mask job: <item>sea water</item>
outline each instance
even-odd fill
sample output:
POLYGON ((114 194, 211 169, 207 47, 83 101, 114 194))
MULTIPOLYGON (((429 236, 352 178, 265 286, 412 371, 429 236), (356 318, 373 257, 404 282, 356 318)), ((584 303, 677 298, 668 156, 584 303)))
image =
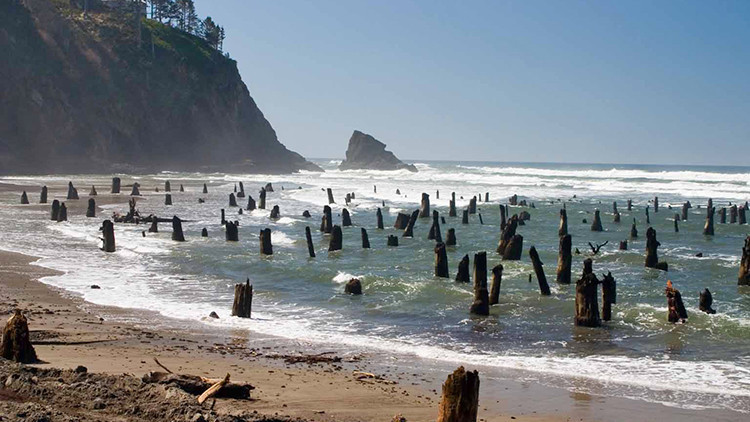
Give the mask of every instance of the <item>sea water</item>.
MULTIPOLYGON (((91 182, 105 198, 112 176, 141 184, 140 213, 182 217, 187 243, 171 242, 171 224, 160 224, 160 233, 141 236, 147 225, 115 224, 117 253, 99 252, 101 220, 115 212, 126 213, 128 204, 105 205, 96 219, 69 212, 69 222, 50 222, 48 208, 18 205, 20 192, 0 193, 1 248, 40 257, 38 264, 65 272, 42 281, 80 295, 92 303, 157 311, 173 320, 240 329, 343 350, 417 357, 447 368, 462 364, 480 367, 488 377, 509 374, 572 390, 627 397, 686 408, 714 408, 750 413, 750 288, 736 286, 741 250, 750 226, 716 224, 716 236, 702 236, 707 198, 713 198, 716 209, 750 199, 750 167, 647 166, 452 162, 416 162, 419 171, 337 171, 338 160, 316 160, 327 172, 274 175, 163 173, 147 175, 65 175, 0 178, 0 182, 31 186, 76 184, 83 202, 91 182), (459 245, 448 248, 449 268, 452 278, 463 255, 488 251, 488 269, 500 263, 504 266, 499 305, 493 306, 489 317, 474 317, 467 312, 473 298, 472 285, 434 277, 434 242, 426 239, 432 218, 419 219, 411 239, 392 227, 397 214, 417 210, 423 191, 446 221, 441 230, 455 229, 459 245), (578 279, 584 259, 592 256, 588 244, 610 242, 593 258, 595 273, 611 272, 617 281, 617 304, 613 305, 613 319, 597 329, 573 327, 575 285, 555 284, 559 212, 565 202, 570 235, 581 254, 573 256, 573 279, 578 279), (510 207, 511 215, 526 210, 532 218, 517 231, 525 238, 522 261, 502 261, 495 251, 500 233, 500 207, 514 193, 536 207, 510 207), (328 254, 328 237, 319 231, 322 208, 328 203, 325 188, 334 189, 333 222, 340 225, 344 206, 351 212, 354 226, 343 228, 343 251, 328 254), (270 181, 275 189, 267 195, 267 210, 244 211, 228 207, 228 197, 239 181, 257 202, 259 189, 270 181), (661 245, 658 256, 669 263, 669 273, 644 268, 647 205, 661 245), (230 317, 234 284, 248 279, 254 284, 253 319, 230 317), (664 287, 669 278, 681 292, 690 317, 687 324, 668 324, 664 287), (539 251, 553 295, 541 297, 527 253, 531 245, 539 251), (239 221, 239 242, 225 242, 219 209, 224 208, 228 219, 239 221), (468 225, 461 224, 461 211, 473 196, 482 196, 478 205, 484 224, 473 214, 468 225), (265 227, 272 229, 273 257, 260 257, 258 232, 265 227), (698 311, 698 295, 705 288, 712 290, 716 315, 708 315, 698 311), (688 221, 681 221, 679 234, 674 232, 673 218, 687 199, 693 204, 688 221), (363 296, 343 295, 344 284, 354 277, 362 280, 363 296), (304 227, 311 227, 317 258, 308 258, 304 227), (601 210, 604 232, 589 231, 595 208, 601 210), (174 206, 164 206, 164 181, 171 180, 174 206), (459 218, 447 217, 451 191, 456 193, 459 218), (360 227, 367 228, 372 249, 361 249, 360 227), (383 210, 385 230, 376 230, 376 208, 383 210), (397 248, 385 246, 389 233, 401 237, 397 248), (622 223, 613 223, 612 202, 617 201, 622 223), (282 217, 275 221, 268 218, 273 205, 279 205, 282 217), (633 218, 641 237, 628 239, 633 218), (618 242, 629 239, 629 251, 618 251, 618 242), (356 197, 348 207, 343 200, 350 191, 356 197), (654 213, 653 196, 659 196, 659 213, 654 213), (203 227, 208 228, 209 238, 199 237, 203 227), (626 210, 627 199, 633 200, 633 211, 626 210), (208 183, 209 194, 201 194, 203 183, 208 183), (213 310, 220 319, 205 318, 213 310), (301 217, 308 209, 313 218, 301 217)), ((32 203, 39 199, 33 190, 28 193, 32 203)), ((248 198, 238 198, 238 204, 245 207, 248 198)))

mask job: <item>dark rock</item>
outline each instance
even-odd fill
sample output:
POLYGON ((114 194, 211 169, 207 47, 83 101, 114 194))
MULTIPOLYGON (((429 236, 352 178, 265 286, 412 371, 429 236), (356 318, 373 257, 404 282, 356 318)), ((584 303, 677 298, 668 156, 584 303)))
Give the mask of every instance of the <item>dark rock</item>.
POLYGON ((346 158, 339 166, 340 170, 361 169, 388 170, 395 170, 406 169, 413 172, 417 172, 417 168, 413 165, 403 163, 391 152, 386 150, 386 145, 371 136, 355 130, 350 139, 346 154, 346 158))
POLYGON ((361 283, 359 279, 353 278, 345 285, 345 292, 346 294, 357 295, 361 295, 362 293, 362 288, 361 283))

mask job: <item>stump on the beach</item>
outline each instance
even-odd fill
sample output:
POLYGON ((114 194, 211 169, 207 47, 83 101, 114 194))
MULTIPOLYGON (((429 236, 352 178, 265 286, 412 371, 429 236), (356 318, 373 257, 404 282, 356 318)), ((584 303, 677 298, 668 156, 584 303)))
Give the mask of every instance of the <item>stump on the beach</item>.
POLYGON ((381 229, 380 230, 384 229, 383 218, 382 212, 380 208, 377 208, 376 215, 376 219, 377 229, 381 229))
POLYGON ((469 264, 470 264, 469 260, 469 256, 467 253, 461 260, 458 265, 458 269, 457 274, 455 280, 457 282, 470 283, 469 264))
POLYGON ((172 223, 173 230, 172 235, 172 240, 175 241, 184 242, 185 239, 182 227, 182 222, 180 218, 176 216, 173 216, 172 223))
POLYGON ((259 196, 258 209, 266 209, 266 198, 267 192, 263 187, 259 192, 259 196))
POLYGON ((362 246, 363 249, 370 249, 370 245, 369 238, 368 234, 365 228, 361 228, 361 232, 362 246))
POLYGON ((225 226, 225 235, 226 241, 239 241, 238 234, 238 228, 236 224, 230 221, 228 221, 225 226))
POLYGON ((533 245, 529 251, 529 255, 537 278, 541 294, 546 296, 551 294, 546 278, 543 267, 543 264, 540 259, 536 249, 533 245))
POLYGON ((625 251, 628 250, 628 241, 626 240, 624 240, 619 242, 619 250, 625 251))
MULTIPOLYGON (((568 228, 567 213, 566 209, 560 209, 560 221, 559 225, 558 234, 559 237, 563 237, 567 235, 568 233, 568 228)), ((502 211, 502 206, 501 209, 502 211)))
POLYGON ((450 228, 447 232, 446 245, 449 246, 455 246, 457 243, 457 241, 454 228, 450 228))
POLYGON ((699 300, 699 310, 708 314, 714 314, 717 312, 712 307, 713 300, 711 292, 706 288, 700 293, 699 300))
POLYGON ((359 279, 353 278, 346 283, 344 291, 345 291, 345 294, 357 295, 361 295, 362 293, 362 287, 361 282, 359 279))
POLYGON ((634 217, 630 232, 630 237, 631 239, 635 239, 638 238, 638 232, 636 224, 636 220, 634 217))
POLYGON ((280 209, 278 205, 274 205, 271 211, 270 216, 271 219, 279 219, 280 217, 280 209))
POLYGON ((172 204, 172 198, 171 194, 165 194, 165 206, 171 206, 172 204))
POLYGON ((60 204, 59 212, 58 213, 57 222, 60 222, 67 221, 67 208, 65 203, 64 202, 60 204))
POLYGON ((324 233, 331 233, 333 225, 332 220, 332 211, 329 205, 325 205, 323 211, 323 215, 322 217, 320 231, 324 233))
POLYGON ((149 233, 158 233, 158 220, 157 216, 153 215, 152 218, 151 225, 148 230, 149 233))
POLYGON ((43 186, 40 193, 40 199, 39 203, 42 204, 46 204, 48 199, 48 190, 46 186, 43 186))
POLYGON ((327 192, 328 200, 329 205, 335 203, 333 195, 332 190, 331 188, 327 188, 327 192))
POLYGON ((469 211, 468 209, 464 209, 463 211, 462 218, 462 224, 469 224, 469 211))
POLYGON ((686 322, 688 317, 687 312, 681 297, 679 290, 675 289, 670 281, 668 281, 665 291, 668 307, 668 321, 672 323, 680 322, 686 322))
POLYGON ((474 261, 474 301, 470 308, 470 313, 477 315, 489 315, 489 294, 487 286, 487 267, 486 252, 480 252, 475 254, 474 261))
POLYGON ((611 305, 616 303, 616 282, 614 278, 610 271, 603 279, 601 282, 602 286, 602 320, 607 321, 611 321, 611 305))
POLYGON ((341 250, 342 248, 343 239, 341 227, 335 224, 332 229, 330 241, 329 246, 329 252, 341 250))
POLYGON ((492 269, 492 274, 493 276, 490 289, 489 304, 492 305, 499 303, 499 297, 502 279, 503 267, 500 263, 492 269))
POLYGON ((430 209, 430 202, 429 195, 426 193, 422 193, 420 205, 419 216, 419 218, 425 218, 429 217, 431 212, 430 209))
POLYGON ((121 189, 121 179, 118 177, 114 177, 112 180, 111 189, 111 193, 114 194, 119 194, 121 189))
POLYGON ((645 267, 659 269, 657 270, 668 271, 668 266, 666 262, 659 262, 658 259, 657 249, 660 245, 656 238, 656 231, 652 227, 648 227, 646 234, 647 238, 646 247, 646 252, 645 267))
POLYGON ((407 226, 409 222, 410 216, 406 214, 402 213, 398 213, 396 220, 394 224, 394 228, 400 230, 404 230, 407 226))
POLYGON ((271 238, 271 228, 260 229, 259 235, 260 255, 273 255, 273 250, 271 238))
POLYGON ((101 250, 108 253, 116 252, 115 236, 114 229, 114 225, 112 221, 108 220, 104 220, 102 224, 101 230, 102 234, 102 246, 101 250))
POLYGON ((397 236, 393 235, 389 235, 387 241, 387 246, 392 247, 396 247, 399 245, 398 238, 397 236))
POLYGON ((132 190, 131 191, 130 196, 140 196, 141 194, 139 189, 140 185, 140 184, 136 182, 134 182, 132 186, 132 190))
POLYGON ((433 219, 431 227, 428 234, 428 240, 434 240, 438 243, 442 243, 442 236, 440 228, 439 218, 439 214, 437 210, 433 210, 433 216, 432 214, 433 219))
POLYGON ((79 196, 77 190, 73 185, 72 182, 69 182, 68 187, 68 191, 66 199, 69 200, 75 200, 79 199, 79 196))
POLYGON ((253 197, 248 195, 248 203, 246 209, 246 210, 251 211, 255 210, 256 208, 256 202, 253 198, 253 197))
POLYGON ((349 209, 344 208, 343 210, 342 208, 342 226, 345 227, 352 226, 352 223, 350 214, 348 210, 349 209))
POLYGON ((591 231, 599 232, 603 231, 602 223, 601 221, 600 214, 600 210, 596 209, 594 214, 594 218, 591 227, 591 231))
POLYGON ((706 220, 704 227, 703 234, 713 236, 714 234, 714 215, 715 209, 712 204, 712 199, 709 199, 708 202, 706 220))
POLYGON ((557 270, 557 282, 563 284, 571 284, 572 278, 571 279, 572 265, 572 235, 566 234, 560 238, 559 245, 558 263, 557 270))
POLYGON ((435 255, 435 276, 443 278, 449 278, 448 259, 446 249, 446 245, 441 242, 436 245, 434 249, 435 255))
POLYGON ((480 379, 477 371, 466 371, 462 365, 450 375, 442 387, 442 394, 439 406, 437 422, 477 422, 480 379))
POLYGON ((597 288, 599 281, 591 269, 593 261, 589 258, 584 261, 584 272, 581 278, 577 281, 576 286, 575 311, 575 326, 596 327, 601 325, 598 307, 597 288))
POLYGON ((251 318, 253 291, 253 286, 249 283, 249 277, 243 285, 243 283, 235 284, 234 289, 234 300, 232 308, 232 316, 236 316, 242 318, 251 318))
POLYGON ((419 210, 415 210, 412 214, 402 236, 403 237, 413 237, 413 231, 414 225, 415 225, 418 218, 419 210))
POLYGON ((742 253, 740 265, 738 281, 738 285, 743 286, 750 286, 750 236, 746 237, 744 245, 742 249, 742 253))
POLYGON ((498 245, 497 253, 501 255, 504 260, 520 260, 522 253, 523 237, 517 234, 516 231, 518 224, 518 219, 517 215, 513 215, 510 219, 501 233, 501 238, 498 245))
POLYGON ((23 205, 25 205, 29 204, 29 202, 27 194, 25 190, 22 193, 21 198, 21 202, 19 202, 23 205))
POLYGON ((13 314, 7 322, 2 332, 1 354, 4 359, 26 364, 38 362, 36 353, 30 339, 30 333, 27 320, 19 309, 16 309, 13 314))
POLYGON ((229 206, 232 207, 237 207, 236 197, 235 197, 234 193, 230 193, 229 196, 229 206))
POLYGON ((88 203, 86 214, 86 218, 87 217, 91 218, 96 216, 96 206, 95 201, 93 198, 89 198, 88 203))

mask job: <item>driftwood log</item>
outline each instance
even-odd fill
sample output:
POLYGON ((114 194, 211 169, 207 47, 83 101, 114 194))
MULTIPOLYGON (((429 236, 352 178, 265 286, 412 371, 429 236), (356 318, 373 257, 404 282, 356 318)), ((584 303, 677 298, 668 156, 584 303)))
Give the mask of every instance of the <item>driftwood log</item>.
POLYGON ((469 256, 468 254, 463 257, 459 263, 458 268, 457 274, 455 280, 457 282, 470 283, 469 266, 470 262, 469 261, 469 256))
POLYGON ((499 264, 493 268, 492 271, 493 276, 490 289, 490 293, 489 302, 490 306, 499 303, 499 297, 502 280, 503 266, 499 264))
POLYGON ((477 422, 480 379, 477 371, 466 371, 462 365, 450 375, 442 387, 442 394, 439 407, 437 422, 477 422))
POLYGON ((225 380, 210 379, 194 375, 178 374, 167 372, 159 372, 153 371, 144 375, 141 379, 144 383, 151 384, 172 385, 189 394, 196 396, 202 395, 219 382, 220 386, 214 393, 212 397, 221 398, 226 398, 242 400, 250 399, 251 391, 256 388, 249 384, 237 384, 229 382, 221 383, 225 380))
POLYGON ((436 245, 434 249, 435 255, 435 276, 443 278, 449 278, 448 259, 446 249, 446 245, 441 242, 436 245))
POLYGON ((329 252, 341 250, 343 246, 343 237, 341 227, 337 225, 333 225, 329 246, 329 252))
POLYGON ((115 239, 114 226, 111 220, 104 220, 101 227, 102 235, 102 240, 103 244, 101 249, 105 252, 111 253, 116 251, 115 239))
POLYGON ((184 242, 185 239, 182 227, 182 222, 180 218, 176 216, 173 216, 172 223, 173 230, 172 235, 172 240, 175 241, 184 242))
POLYGON ((273 255, 273 250, 271 238, 271 228, 260 229, 259 235, 260 245, 260 255, 273 255))
POLYGON ((537 278, 541 294, 547 296, 551 294, 543 268, 543 264, 540 259, 536 249, 533 245, 529 250, 529 255, 537 278))
POLYGON ((316 257, 314 245, 312 240, 311 231, 309 226, 306 226, 305 230, 306 240, 308 248, 309 255, 312 259, 316 257))
POLYGON ((470 313, 477 315, 489 315, 489 294, 487 286, 487 267, 486 252, 480 252, 475 254, 474 263, 474 301, 470 308, 470 313))
POLYGON ((30 338, 28 324, 27 320, 19 309, 16 309, 4 327, 2 335, 2 342, 0 346, 2 358, 22 363, 34 363, 38 361, 36 353, 31 343, 30 338))
POLYGON ((713 300, 711 292, 706 288, 700 293, 699 300, 699 310, 708 314, 714 314, 717 312, 712 307, 713 300))
POLYGON ((658 259, 657 249, 660 245, 656 238, 656 231, 651 227, 649 227, 646 233, 647 238, 646 247, 646 252, 645 267, 658 269, 664 271, 668 271, 668 266, 666 262, 659 262, 658 259))
POLYGON ((242 318, 251 318, 253 293, 253 286, 249 283, 249 277, 243 285, 243 283, 235 284, 234 289, 234 300, 232 308, 232 316, 236 316, 242 318))
POLYGON ((571 284, 572 260, 572 238, 570 234, 566 234, 560 238, 559 245, 558 263, 557 270, 557 282, 563 284, 571 284))

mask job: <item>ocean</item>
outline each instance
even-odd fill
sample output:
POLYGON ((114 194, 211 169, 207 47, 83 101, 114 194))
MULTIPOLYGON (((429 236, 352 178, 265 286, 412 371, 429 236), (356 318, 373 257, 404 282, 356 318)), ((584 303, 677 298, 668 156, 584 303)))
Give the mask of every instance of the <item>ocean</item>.
MULTIPOLYGON (((37 264, 64 272, 41 280, 98 304, 157 311, 176 325, 186 323, 243 330, 340 350, 419 358, 437 368, 454 368, 458 364, 481 367, 484 375, 527 379, 573 391, 631 398, 691 409, 722 409, 750 414, 750 287, 737 287, 741 250, 750 225, 717 224, 715 237, 702 235, 707 198, 718 208, 750 200, 750 167, 557 164, 415 161, 419 171, 337 171, 338 160, 313 160, 327 172, 272 175, 167 172, 147 175, 65 175, 0 177, 0 182, 30 186, 64 186, 71 179, 85 202, 91 183, 95 183, 101 198, 107 197, 112 176, 141 184, 140 214, 182 218, 187 243, 172 242, 170 224, 160 224, 160 233, 141 236, 147 225, 115 224, 117 253, 100 252, 99 226, 113 212, 127 212, 127 204, 106 205, 95 219, 69 212, 69 222, 49 222, 49 208, 19 205, 20 192, 0 192, 0 248, 41 257, 37 264), (396 215, 418 209, 422 191, 429 194, 432 207, 447 219, 441 227, 444 239, 448 228, 455 228, 458 245, 448 249, 450 275, 454 278, 459 260, 465 255, 487 250, 488 269, 502 262, 495 251, 500 235, 500 207, 513 193, 536 207, 511 207, 511 215, 528 210, 532 219, 518 229, 525 239, 522 261, 505 261, 499 304, 493 306, 489 317, 471 316, 468 311, 473 299, 472 285, 434 277, 434 242, 426 238, 432 219, 418 219, 413 238, 403 238, 393 225, 396 215), (613 305, 613 319, 597 329, 574 327, 575 285, 559 285, 554 281, 557 261, 559 210, 565 202, 573 244, 582 254, 573 256, 573 280, 578 279, 584 258, 593 257, 596 274, 611 272, 617 281, 617 304, 613 305), (323 206, 328 203, 325 188, 333 189, 336 204, 332 204, 334 224, 341 224, 341 209, 347 207, 355 226, 343 228, 343 251, 328 254, 328 237, 318 230, 323 206), (267 209, 242 213, 228 206, 228 196, 239 181, 257 202, 259 189, 270 181, 275 190, 267 196, 267 209), (644 268, 646 205, 661 245, 658 258, 669 263, 669 273, 644 268), (248 278, 254 285, 253 319, 230 317, 234 285, 248 278), (687 324, 668 324, 664 289, 668 278, 682 293, 689 316, 687 324), (541 297, 528 255, 530 245, 539 251, 553 295, 541 297), (489 192, 490 202, 477 202, 484 224, 473 214, 468 225, 461 224, 461 211, 473 196, 489 192), (239 242, 225 242, 219 209, 226 209, 227 219, 239 220, 239 242), (258 232, 265 227, 272 229, 273 257, 260 257, 258 232), (698 311, 699 292, 706 288, 713 292, 715 316, 698 311), (686 199, 692 203, 688 221, 681 221, 679 234, 674 232, 673 218, 686 199), (344 284, 355 276, 363 282, 363 296, 344 295, 344 284), (304 227, 311 227, 317 258, 308 258, 304 227), (594 209, 601 209, 604 232, 590 232, 594 209), (450 192, 456 192, 459 217, 447 217, 450 192), (174 206, 164 206, 164 181, 171 181, 174 206), (360 228, 367 228, 372 249, 361 249, 360 228), (376 230, 376 208, 382 207, 386 229, 376 230), (592 257, 587 243, 606 243, 599 254, 592 257), (612 201, 617 201, 622 223, 613 223, 612 201), (399 235, 399 247, 386 247, 388 234, 399 235), (280 206, 281 219, 268 218, 273 205, 280 206), (628 239, 633 218, 641 237, 628 239), (618 242, 629 239, 629 251, 618 251, 618 242), (351 191, 356 197, 348 207, 343 197, 351 191), (659 213, 648 203, 659 196, 659 213), (626 211, 627 199, 633 200, 633 211, 626 211), (214 310, 221 318, 206 318, 214 310), (205 226, 210 237, 199 236, 205 226), (200 193, 205 182, 210 193, 200 193), (308 209, 313 218, 301 217, 308 209)), ((38 189, 30 190, 29 200, 38 203, 38 189)), ((238 205, 246 206, 247 198, 238 198, 238 205)))

